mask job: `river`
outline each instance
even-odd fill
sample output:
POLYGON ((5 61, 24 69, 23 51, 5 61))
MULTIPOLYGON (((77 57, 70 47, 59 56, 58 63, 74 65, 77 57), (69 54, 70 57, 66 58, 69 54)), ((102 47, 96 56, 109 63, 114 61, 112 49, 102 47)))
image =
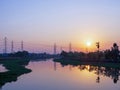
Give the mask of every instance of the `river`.
POLYGON ((80 65, 76 66, 70 65, 63 65, 59 63, 53 62, 53 60, 52 59, 48 59, 46 60, 30 61, 26 68, 28 68, 32 70, 32 72, 25 74, 22 75, 17 78, 17 81, 13 81, 8 83, 8 81, 3 87, 2 85, 1 90, 120 90, 120 79, 119 81, 120 70, 118 69, 101 67, 86 65, 80 65))

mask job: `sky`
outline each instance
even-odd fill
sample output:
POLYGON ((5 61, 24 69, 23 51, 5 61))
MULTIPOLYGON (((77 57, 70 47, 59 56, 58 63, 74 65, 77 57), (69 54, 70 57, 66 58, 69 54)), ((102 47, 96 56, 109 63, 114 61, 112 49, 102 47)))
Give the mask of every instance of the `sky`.
POLYGON ((19 51, 20 48, 19 42, 20 43, 22 39, 23 40, 25 44, 25 48, 34 52, 34 50, 43 51, 47 50, 51 52, 53 47, 54 43, 61 47, 66 47, 66 49, 71 41, 73 47, 75 51, 76 50, 80 51, 85 50, 86 46, 85 43, 89 41, 90 42, 92 43, 90 48, 93 48, 95 51, 95 42, 99 41, 101 46, 101 50, 112 47, 113 42, 119 43, 117 44, 120 45, 120 39, 119 41, 120 35, 119 36, 120 30, 120 0, 0 0, 0 44, 1 48, 5 48, 2 46, 4 46, 3 41, 4 37, 7 37, 9 45, 10 47, 10 43, 12 39, 16 43, 16 47, 19 51))

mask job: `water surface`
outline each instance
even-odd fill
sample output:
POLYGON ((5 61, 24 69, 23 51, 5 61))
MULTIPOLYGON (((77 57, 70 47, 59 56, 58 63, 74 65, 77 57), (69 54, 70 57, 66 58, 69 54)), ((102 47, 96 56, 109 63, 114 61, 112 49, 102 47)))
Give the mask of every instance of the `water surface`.
POLYGON ((0 66, 0 72, 7 72, 8 71, 1 63, 0 66))
POLYGON ((120 79, 119 81, 120 70, 118 69, 109 68, 101 67, 86 65, 80 65, 76 66, 70 65, 62 65, 59 63, 53 62, 52 59, 49 59, 45 61, 35 61, 29 62, 29 65, 27 66, 26 67, 32 70, 32 72, 27 74, 21 75, 23 76, 18 77, 18 80, 14 82, 8 83, 7 83, 3 86, 2 86, 1 90, 120 90, 120 79))

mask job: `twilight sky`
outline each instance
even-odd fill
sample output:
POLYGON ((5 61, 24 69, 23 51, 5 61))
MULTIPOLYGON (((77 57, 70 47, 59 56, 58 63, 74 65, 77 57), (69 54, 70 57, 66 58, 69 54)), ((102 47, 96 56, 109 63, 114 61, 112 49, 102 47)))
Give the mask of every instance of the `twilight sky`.
POLYGON ((30 49, 28 48, 33 48, 30 50, 37 49, 44 50, 45 47, 40 47, 41 43, 47 46, 52 45, 55 43, 60 46, 63 46, 68 47, 69 42, 71 42, 73 47, 74 48, 78 50, 82 50, 86 47, 85 45, 86 41, 88 41, 92 42, 92 46, 89 48, 95 48, 95 42, 100 41, 101 45, 101 49, 109 48, 111 47, 113 42, 117 42, 119 46, 120 44, 120 0, 0 0, 0 42, 3 42, 3 38, 6 36, 7 37, 9 42, 12 40, 18 44, 22 39, 26 43, 26 47, 29 51, 30 49))

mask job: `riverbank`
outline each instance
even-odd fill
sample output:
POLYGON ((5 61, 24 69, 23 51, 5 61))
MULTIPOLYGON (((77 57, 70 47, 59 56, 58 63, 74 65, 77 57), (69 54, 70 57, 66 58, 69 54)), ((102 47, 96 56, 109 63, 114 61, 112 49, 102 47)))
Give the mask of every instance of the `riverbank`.
POLYGON ((27 65, 28 65, 29 61, 28 59, 16 58, 12 59, 14 58, 8 58, 10 59, 5 58, 4 59, 0 59, 0 64, 1 64, 9 71, 5 72, 1 72, 0 75, 0 87, 2 87, 5 83, 9 82, 16 81, 19 76, 23 74, 25 74, 31 72, 31 70, 24 67, 27 65))
POLYGON ((52 61, 57 62, 58 62, 62 64, 63 65, 76 65, 74 66, 81 65, 87 65, 98 66, 105 67, 116 68, 120 68, 120 63, 108 62, 91 62, 83 61, 85 62, 77 60, 73 60, 65 59, 67 60, 63 59, 55 59, 52 61))

